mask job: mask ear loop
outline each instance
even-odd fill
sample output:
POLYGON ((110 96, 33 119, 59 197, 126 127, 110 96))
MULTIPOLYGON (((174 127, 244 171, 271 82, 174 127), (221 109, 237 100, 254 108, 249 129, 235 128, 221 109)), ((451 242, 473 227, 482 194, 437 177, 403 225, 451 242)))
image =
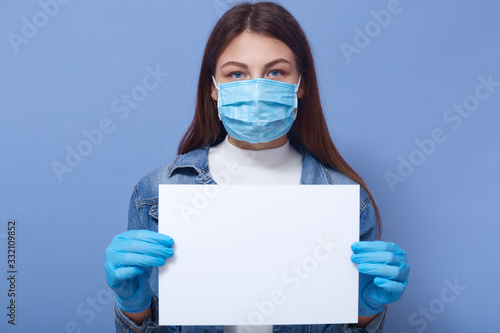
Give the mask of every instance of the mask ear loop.
POLYGON ((221 98, 220 89, 218 85, 215 80, 214 76, 212 74, 212 78, 215 86, 218 91, 218 97, 217 101, 218 115, 220 121, 221 119, 220 108, 221 98))
POLYGON ((295 92, 297 92, 300 85, 301 78, 301 74, 299 77, 298 83, 296 85, 295 92))
POLYGON ((295 115, 294 120, 298 111, 298 102, 297 91, 298 91, 301 79, 301 74, 299 77, 298 83, 296 84, 295 91, 295 98, 294 105, 297 112, 295 112, 295 115))

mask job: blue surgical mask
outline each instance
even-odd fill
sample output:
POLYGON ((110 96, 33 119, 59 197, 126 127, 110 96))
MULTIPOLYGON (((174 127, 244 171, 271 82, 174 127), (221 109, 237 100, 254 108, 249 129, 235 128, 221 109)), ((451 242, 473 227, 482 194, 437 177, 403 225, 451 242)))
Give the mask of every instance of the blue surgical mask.
POLYGON ((280 138, 289 131, 296 117, 294 110, 298 107, 297 92, 300 82, 300 76, 297 84, 292 84, 269 79, 259 78, 248 80, 241 80, 225 83, 216 84, 214 76, 211 76, 218 91, 218 98, 217 102, 219 118, 230 136, 237 140, 253 143, 259 143, 268 142, 280 138))

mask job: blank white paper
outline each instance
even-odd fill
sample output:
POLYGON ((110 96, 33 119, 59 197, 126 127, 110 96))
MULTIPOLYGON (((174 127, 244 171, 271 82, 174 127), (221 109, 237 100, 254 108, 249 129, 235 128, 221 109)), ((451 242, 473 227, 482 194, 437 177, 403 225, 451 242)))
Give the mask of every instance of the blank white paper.
POLYGON ((173 237, 175 253, 159 271, 159 325, 270 325, 348 323, 358 322, 358 271, 350 259, 352 252, 349 245, 359 240, 359 185, 159 185, 159 232, 173 237))

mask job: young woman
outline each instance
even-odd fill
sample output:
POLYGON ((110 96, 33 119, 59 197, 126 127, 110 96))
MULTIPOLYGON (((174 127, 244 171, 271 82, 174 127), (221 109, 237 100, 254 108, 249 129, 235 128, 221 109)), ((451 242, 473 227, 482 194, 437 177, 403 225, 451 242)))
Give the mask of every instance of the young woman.
POLYGON ((377 207, 364 182, 342 158, 331 140, 322 111, 313 60, 308 41, 298 23, 288 11, 279 5, 271 2, 261 2, 256 4, 242 3, 232 8, 218 21, 207 42, 200 72, 195 115, 190 127, 179 144, 178 155, 174 161, 149 173, 136 185, 132 194, 129 213, 129 230, 116 236, 106 251, 105 267, 108 283, 116 295, 115 315, 117 332, 170 332, 174 331, 235 332, 241 327, 206 326, 159 327, 157 317, 158 267, 164 265, 173 254, 173 239, 166 235, 158 233, 158 184, 214 184, 224 181, 220 176, 228 163, 238 163, 240 172, 231 176, 229 184, 360 184, 360 241, 352 245, 353 254, 351 258, 360 272, 359 293, 359 320, 357 324, 287 325, 245 327, 245 332, 332 332, 382 332, 386 306, 400 297, 406 286, 409 270, 405 252, 393 243, 378 241, 380 227, 377 207))

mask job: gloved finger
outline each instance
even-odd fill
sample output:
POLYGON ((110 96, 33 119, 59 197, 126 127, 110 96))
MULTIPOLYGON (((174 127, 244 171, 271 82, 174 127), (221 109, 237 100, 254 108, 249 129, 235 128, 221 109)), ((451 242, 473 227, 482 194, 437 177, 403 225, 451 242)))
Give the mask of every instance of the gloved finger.
POLYGON ((133 278, 140 275, 144 273, 146 269, 143 267, 118 267, 120 268, 116 268, 114 272, 114 276, 116 280, 121 280, 121 281, 133 278))
POLYGON ((396 244, 391 242, 379 241, 360 241, 352 244, 351 248, 354 253, 372 252, 377 251, 385 251, 397 253, 406 253, 396 244))
POLYGON ((126 281, 142 274, 147 270, 145 268, 137 267, 122 267, 117 269, 106 266, 106 275, 107 281, 109 286, 114 289, 115 292, 123 293, 124 289, 126 289, 128 285, 126 281))
POLYGON ((407 261, 405 254, 390 252, 384 251, 386 252, 365 252, 351 255, 351 260, 355 263, 382 263, 390 265, 402 267, 407 261))
MULTIPOLYGON (((147 266, 157 266, 161 261, 156 260, 156 263, 154 262, 155 258, 164 260, 169 257, 173 257, 174 250, 171 248, 159 245, 152 245, 148 246, 138 245, 130 245, 131 242, 141 242, 139 241, 125 241, 119 244, 115 243, 110 245, 106 250, 105 255, 105 262, 109 264, 112 267, 129 266, 130 264, 126 262, 127 258, 126 255, 129 254, 144 255, 143 264, 147 266), (138 251, 136 252, 130 252, 132 251, 138 251)), ((130 266, 136 266, 135 264, 130 266)))
POLYGON ((142 254, 132 253, 116 253, 109 261, 110 265, 116 269, 123 267, 137 267, 141 268, 152 267, 159 267, 165 264, 165 258, 161 257, 156 257, 142 254))
POLYGON ((357 268, 360 273, 376 277, 379 277, 399 281, 404 282, 407 278, 407 273, 399 267, 390 265, 380 264, 362 263, 357 265, 357 268))
POLYGON ((389 280, 376 278, 377 280, 367 288, 364 293, 367 299, 368 297, 371 303, 380 304, 388 304, 393 302, 400 298, 405 288, 405 284, 400 282, 389 280))
POLYGON ((170 247, 166 246, 162 244, 154 243, 147 242, 142 240, 126 239, 117 239, 111 246, 111 250, 118 252, 126 252, 133 253, 144 254, 152 256, 161 257, 165 258, 170 257, 174 254, 174 250, 170 247))
POLYGON ((122 233, 114 237, 120 239, 126 239, 141 240, 145 242, 156 244, 161 244, 168 247, 172 246, 174 244, 174 240, 170 236, 160 233, 148 230, 137 229, 139 230, 129 230, 122 233))
POLYGON ((387 279, 383 278, 378 277, 374 278, 373 283, 382 289, 386 290, 387 291, 401 293, 403 292, 407 284, 407 280, 401 282, 387 279))

